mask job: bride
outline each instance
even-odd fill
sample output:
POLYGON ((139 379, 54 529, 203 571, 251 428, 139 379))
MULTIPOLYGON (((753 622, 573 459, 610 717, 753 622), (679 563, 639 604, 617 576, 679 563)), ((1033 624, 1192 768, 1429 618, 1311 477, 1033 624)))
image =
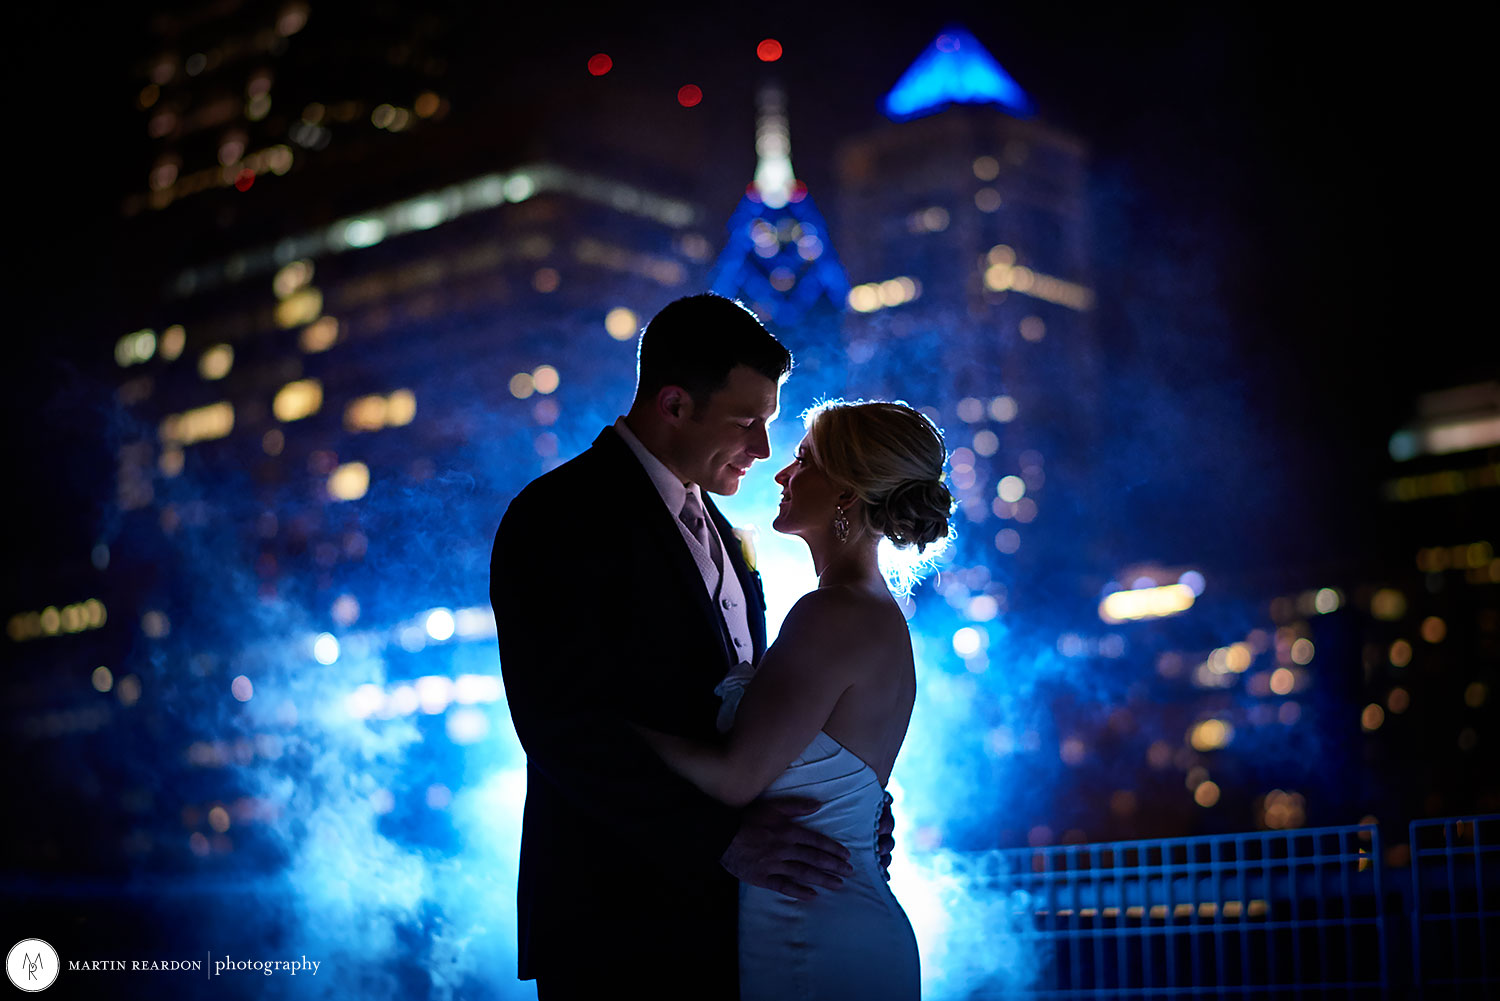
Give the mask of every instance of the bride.
POLYGON ((876 850, 876 828, 883 808, 884 790, 907 730, 915 694, 914 662, 907 624, 876 558, 881 539, 928 557, 928 546, 947 539, 952 499, 941 478, 945 455, 941 432, 925 417, 901 403, 836 401, 814 408, 806 417, 807 432, 792 462, 775 476, 783 495, 772 527, 807 542, 819 584, 793 606, 758 669, 742 663, 721 685, 720 729, 729 731, 724 745, 709 745, 653 731, 642 731, 667 764, 710 795, 728 804, 742 806, 760 797, 800 796, 821 804, 800 822, 850 847, 853 872, 839 888, 802 900, 742 883, 739 916, 741 999, 916 999, 919 995, 918 955, 910 923, 884 880, 876 850))

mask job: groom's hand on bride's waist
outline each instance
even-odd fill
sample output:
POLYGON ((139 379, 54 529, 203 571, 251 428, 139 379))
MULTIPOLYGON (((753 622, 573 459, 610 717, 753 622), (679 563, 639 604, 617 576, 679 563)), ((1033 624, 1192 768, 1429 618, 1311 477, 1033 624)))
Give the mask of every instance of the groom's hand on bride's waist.
POLYGON ((819 805, 815 800, 797 798, 755 801, 744 810, 741 826, 721 858, 724 868, 741 881, 799 899, 811 899, 817 895, 817 888, 836 889, 843 884, 842 877, 853 873, 848 850, 835 840, 796 824, 794 818, 813 812, 819 805))

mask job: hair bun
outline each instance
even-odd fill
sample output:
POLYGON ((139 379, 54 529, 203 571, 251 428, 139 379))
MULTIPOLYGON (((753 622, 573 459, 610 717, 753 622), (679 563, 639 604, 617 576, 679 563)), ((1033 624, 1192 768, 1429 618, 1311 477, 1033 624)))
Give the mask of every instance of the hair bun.
POLYGON ((949 516, 953 509, 953 497, 940 479, 908 479, 895 486, 889 493, 869 509, 870 526, 901 547, 915 546, 920 554, 928 545, 949 535, 949 516))

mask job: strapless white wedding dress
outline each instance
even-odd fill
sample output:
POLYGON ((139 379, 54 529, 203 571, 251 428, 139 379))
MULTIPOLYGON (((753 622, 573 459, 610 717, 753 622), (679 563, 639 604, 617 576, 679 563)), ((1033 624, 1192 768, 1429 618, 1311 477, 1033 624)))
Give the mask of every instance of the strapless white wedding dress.
MULTIPOLYGON (((911 925, 880 871, 875 833, 883 808, 884 792, 873 769, 829 735, 820 731, 805 751, 768 787, 765 797, 800 796, 821 803, 817 811, 796 821, 849 847, 854 871, 837 890, 821 889, 811 901, 793 899, 767 889, 741 884, 739 918, 740 1001, 915 1001, 920 995, 918 950, 911 925)), ((726 700, 720 724, 731 722, 749 669, 743 664, 720 688, 726 700)))

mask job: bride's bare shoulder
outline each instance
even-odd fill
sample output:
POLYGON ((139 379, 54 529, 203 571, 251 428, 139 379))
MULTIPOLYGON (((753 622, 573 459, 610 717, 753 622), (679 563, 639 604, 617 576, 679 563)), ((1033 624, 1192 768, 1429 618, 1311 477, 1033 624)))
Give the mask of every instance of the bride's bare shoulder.
POLYGON ((801 637, 815 636, 834 641, 844 646, 859 645, 859 641, 886 642, 888 633, 894 630, 905 631, 905 620, 896 604, 888 595, 876 596, 852 587, 820 587, 803 596, 791 609, 782 628, 783 635, 790 629, 801 637))

